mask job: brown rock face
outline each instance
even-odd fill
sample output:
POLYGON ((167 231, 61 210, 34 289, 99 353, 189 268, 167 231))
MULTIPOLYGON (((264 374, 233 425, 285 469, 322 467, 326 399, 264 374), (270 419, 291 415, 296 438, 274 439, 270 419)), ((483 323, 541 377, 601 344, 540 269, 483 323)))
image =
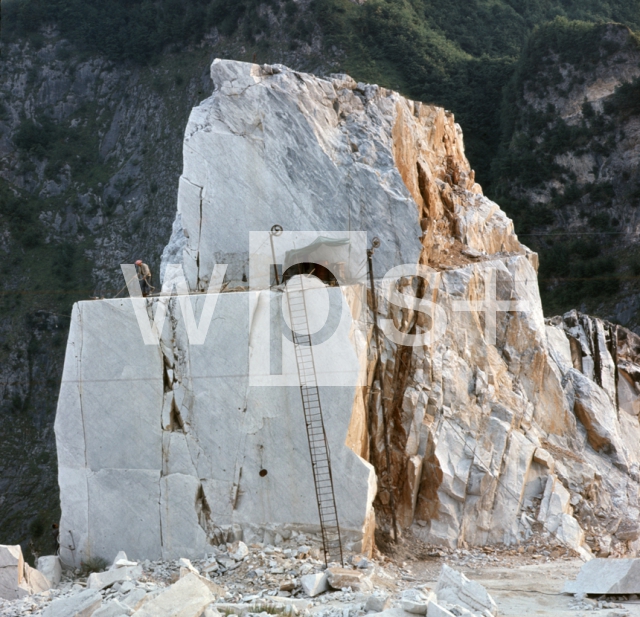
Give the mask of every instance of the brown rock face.
MULTIPOLYGON (((383 284, 378 282, 379 320, 387 319, 399 333, 414 336, 429 333, 423 345, 385 338, 380 355, 382 383, 374 377, 369 409, 370 459, 378 472, 379 486, 376 508, 379 523, 390 525, 394 514, 398 527, 410 527, 427 542, 451 546, 517 542, 532 532, 525 520, 538 520, 561 541, 586 555, 589 551, 583 530, 594 531, 592 512, 598 506, 613 520, 615 499, 623 499, 638 517, 637 500, 628 497, 628 488, 636 495, 638 445, 631 447, 622 427, 635 436, 638 430, 640 369, 628 358, 640 355, 640 342, 629 332, 592 320, 587 344, 569 332, 569 326, 558 332, 543 319, 537 283, 537 257, 518 241, 511 222, 497 206, 484 197, 465 156, 460 129, 449 112, 402 99, 396 105, 392 135, 394 162, 419 212, 422 252, 419 263, 427 267, 422 276, 398 279, 396 291, 440 307, 430 313, 411 302, 401 307, 389 301, 383 284), (628 412, 618 420, 615 407, 622 399, 628 412), (602 475, 612 462, 617 469, 605 479, 602 475), (556 487, 545 498, 545 487, 556 487)), ((615 541, 619 552, 637 551, 630 534, 623 532, 615 541)))

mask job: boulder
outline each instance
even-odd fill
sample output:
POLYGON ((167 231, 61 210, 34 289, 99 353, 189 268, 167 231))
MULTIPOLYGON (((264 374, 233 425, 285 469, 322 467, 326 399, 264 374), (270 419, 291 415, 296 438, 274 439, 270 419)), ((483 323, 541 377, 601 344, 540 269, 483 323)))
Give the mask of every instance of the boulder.
POLYGON ((57 586, 61 580, 62 574, 62 565, 59 557, 57 555, 53 556, 43 556, 38 558, 37 563, 37 570, 41 572, 53 586, 57 586))
POLYGON ((438 581, 436 592, 438 603, 443 604, 459 605, 473 612, 485 614, 497 615, 497 605, 493 599, 482 585, 474 581, 469 580, 465 575, 453 569, 446 565, 443 565, 438 581))
POLYGON ((379 592, 375 592, 367 598, 364 609, 367 612, 371 612, 378 613, 383 611, 389 608, 391 604, 391 599, 389 595, 385 593, 379 592))
POLYGON ((212 562, 204 566, 202 569, 205 574, 209 574, 213 572, 216 572, 219 568, 218 563, 215 561, 212 562))
POLYGON ((75 595, 55 600, 44 610, 41 617, 92 617, 102 604, 102 595, 96 590, 87 589, 75 595))
POLYGON ((352 591, 366 591, 372 589, 372 584, 362 571, 353 570, 337 567, 332 567, 326 569, 328 584, 334 589, 341 590, 339 589, 351 588, 352 591))
POLYGON ((533 461, 547 468, 551 474, 555 471, 555 462, 552 456, 548 451, 543 448, 538 447, 535 451, 533 457, 533 461))
POLYGON ((24 580, 24 562, 20 545, 10 546, 0 545, 0 597, 11 600, 26 596, 29 592, 24 580))
POLYGON ((24 561, 20 545, 9 546, 0 544, 0 598, 12 600, 21 598, 31 594, 44 592, 51 588, 51 583, 41 572, 32 568, 24 561))
POLYGON ((180 578, 184 577, 190 573, 201 574, 193 565, 189 559, 183 558, 178 559, 178 565, 180 568, 180 578))
POLYGON ((629 518, 625 518, 620 523, 615 533, 616 538, 625 542, 632 542, 637 540, 640 536, 640 529, 638 521, 629 518))
POLYGON ((543 523, 546 530, 552 533, 555 533, 562 521, 562 515, 571 513, 570 498, 570 494, 559 480, 555 476, 551 475, 547 477, 545 489, 538 513, 538 520, 543 523))
POLYGON ((128 561, 128 557, 124 551, 119 551, 117 554, 110 567, 110 569, 115 569, 120 566, 117 566, 118 562, 127 561, 128 561))
POLYGON ((581 558, 585 561, 591 560, 593 556, 585 543, 585 535, 584 531, 580 526, 577 520, 572 516, 568 514, 562 514, 560 518, 560 522, 555 532, 556 538, 564 544, 580 554, 581 558))
POLYGON ((243 560, 249 553, 247 545, 243 541, 238 541, 232 548, 230 553, 232 558, 237 561, 243 560))
POLYGON ((150 600, 134 613, 135 617, 200 617, 206 607, 218 597, 222 592, 221 588, 210 581, 194 573, 191 573, 182 578, 156 597, 150 600))
POLYGON ((429 602, 435 601, 435 594, 431 592, 424 593, 420 590, 416 589, 407 589, 402 592, 400 602, 402 609, 409 613, 421 615, 426 615, 429 602))
POLYGON ((310 597, 314 597, 328 590, 328 585, 327 572, 322 573, 309 574, 301 577, 301 585, 304 593, 310 597))
POLYGON ((640 559, 610 559, 594 558, 583 565, 576 579, 565 584, 564 593, 593 595, 640 594, 640 559))
POLYGON ((351 564, 355 567, 359 569, 363 569, 364 570, 369 568, 373 565, 371 561, 366 556, 362 555, 355 555, 351 560, 351 564))
POLYGON ((134 581, 140 578, 143 573, 142 567, 138 565, 134 566, 124 566, 102 572, 90 574, 87 580, 87 588, 92 589, 101 590, 111 586, 116 583, 122 583, 126 581, 134 581))
POLYGON ((130 610, 134 611, 141 607, 147 600, 147 596, 149 595, 143 588, 137 587, 125 595, 121 600, 122 604, 129 608, 130 610))
POLYGON ((24 565, 24 575, 25 581, 30 593, 33 594, 40 593, 51 589, 52 585, 45 575, 36 569, 32 568, 26 563, 24 565))

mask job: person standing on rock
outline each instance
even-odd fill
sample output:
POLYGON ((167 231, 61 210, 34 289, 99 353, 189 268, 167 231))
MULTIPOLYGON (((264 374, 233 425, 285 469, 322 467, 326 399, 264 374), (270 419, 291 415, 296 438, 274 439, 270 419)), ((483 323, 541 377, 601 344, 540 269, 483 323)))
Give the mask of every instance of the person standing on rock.
POLYGON ((142 262, 142 260, 137 260, 135 263, 137 270, 138 278, 141 283, 142 293, 143 297, 147 297, 155 289, 151 284, 151 279, 152 275, 150 269, 148 265, 142 262))

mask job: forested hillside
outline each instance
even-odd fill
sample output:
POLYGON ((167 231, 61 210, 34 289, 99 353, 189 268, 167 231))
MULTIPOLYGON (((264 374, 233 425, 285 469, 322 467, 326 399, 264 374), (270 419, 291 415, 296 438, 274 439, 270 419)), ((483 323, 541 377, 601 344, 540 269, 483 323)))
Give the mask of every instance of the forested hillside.
POLYGON ((80 298, 115 295, 122 286, 119 264, 142 256, 156 271, 161 250, 169 236, 181 163, 182 136, 190 108, 211 93, 207 67, 215 56, 265 63, 278 62, 318 74, 349 72, 356 80, 381 83, 415 99, 442 105, 454 112, 464 131, 467 153, 485 190, 514 216, 518 231, 527 234, 549 233, 564 223, 564 211, 586 211, 571 243, 536 241, 534 234, 522 239, 541 251, 548 311, 586 303, 607 317, 617 314, 602 292, 621 298, 633 291, 633 277, 640 275, 639 261, 623 260, 614 253, 619 238, 626 239, 634 224, 628 213, 637 198, 634 170, 615 166, 598 178, 562 171, 565 144, 608 158, 633 144, 615 131, 622 118, 632 137, 637 116, 636 39, 627 28, 640 31, 640 0, 370 0, 360 3, 344 0, 5 0, 2 4, 0 107, 0 417, 0 529, 4 543, 19 542, 36 552, 50 550, 50 527, 57 517, 55 451, 52 428, 71 305, 80 298), (584 107, 582 86, 590 84, 595 70, 598 80, 611 73, 602 103, 584 107), (566 89, 566 101, 581 97, 578 123, 559 114, 552 89, 566 89), (592 282, 565 287, 562 280, 572 278, 592 282), (622 30, 602 25, 608 21, 624 24, 622 30), (548 89, 534 94, 527 82, 548 89), (612 235, 617 226, 627 235, 612 235))
POLYGON ((43 25, 55 23, 63 37, 72 42, 82 52, 99 54, 118 62, 147 63, 157 61, 158 56, 200 42, 214 27, 221 36, 238 36, 245 44, 244 59, 251 59, 256 52, 259 61, 277 60, 284 39, 291 50, 311 42, 314 36, 322 36, 324 50, 340 50, 340 68, 360 80, 384 84, 420 100, 438 103, 454 111, 464 127, 469 153, 482 178, 497 147, 498 141, 501 91, 511 75, 528 34, 538 25, 560 17, 591 22, 615 21, 640 29, 640 0, 542 0, 485 2, 481 0, 369 0, 359 3, 349 0, 188 0, 117 0, 107 3, 96 0, 10 0, 5 3, 5 36, 17 35, 37 40, 43 25))
POLYGON ((529 39, 505 95, 502 118, 502 147, 493 162, 493 195, 515 219, 516 227, 524 241, 541 254, 541 289, 547 312, 560 312, 576 306, 636 328, 640 325, 640 303, 637 299, 640 270, 640 254, 636 246, 640 221, 640 183, 638 149, 640 142, 640 39, 625 26, 556 20, 537 29, 529 39))

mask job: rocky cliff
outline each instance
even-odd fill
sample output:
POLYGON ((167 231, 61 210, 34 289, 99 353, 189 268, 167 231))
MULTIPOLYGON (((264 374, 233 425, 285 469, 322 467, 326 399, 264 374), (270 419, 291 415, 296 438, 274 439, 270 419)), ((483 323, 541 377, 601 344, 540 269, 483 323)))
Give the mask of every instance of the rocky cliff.
MULTIPOLYGON (((328 404, 337 503, 348 529, 364 541, 371 537, 373 485, 365 472, 371 462, 379 486, 373 506, 379 526, 412 527, 426 542, 451 546, 515 543, 533 533, 552 534, 587 559, 592 552, 636 553, 638 535, 638 446, 636 338, 629 331, 576 313, 544 323, 537 283, 537 256, 519 242, 511 222, 496 204, 484 197, 465 156, 461 131, 451 113, 339 75, 323 79, 280 66, 217 61, 212 64, 213 95, 193 110, 185 133, 183 171, 172 238, 164 252, 165 290, 168 294, 182 271, 197 308, 211 295, 198 293, 222 282, 219 264, 228 264, 227 278, 212 317, 218 316, 217 339, 198 347, 184 334, 182 299, 96 301, 75 307, 56 422, 63 510, 62 531, 70 561, 94 554, 110 557, 126 537, 132 554, 203 548, 219 527, 250 535, 272 533, 268 525, 312 525, 314 498, 303 434, 298 389, 284 382, 263 390, 251 383, 251 362, 268 331, 287 348, 285 332, 271 300, 288 292, 269 278, 269 227, 283 226, 288 246, 274 244, 275 264, 308 263, 315 247, 303 232, 345 234, 363 231, 382 240, 373 257, 377 315, 384 337, 374 327, 372 294, 367 307, 357 300, 367 281, 346 275, 351 259, 323 257, 323 269, 335 272, 345 316, 352 325, 341 331, 362 380, 341 386, 324 384, 320 392, 328 404), (165 305, 169 318, 156 346, 145 346, 132 310, 137 302, 148 303, 149 316, 165 305), (133 477, 159 509, 142 518, 126 506, 133 477), (288 491, 284 509, 275 511, 270 481, 288 491), (295 454, 275 459, 285 428, 295 454), (97 496, 122 505, 113 517, 97 496), (265 459, 276 471, 256 477, 265 459), (295 498, 287 482, 296 477, 295 498)), ((313 346, 321 356, 330 340, 313 346)), ((330 362, 336 376, 349 371, 330 362)))

